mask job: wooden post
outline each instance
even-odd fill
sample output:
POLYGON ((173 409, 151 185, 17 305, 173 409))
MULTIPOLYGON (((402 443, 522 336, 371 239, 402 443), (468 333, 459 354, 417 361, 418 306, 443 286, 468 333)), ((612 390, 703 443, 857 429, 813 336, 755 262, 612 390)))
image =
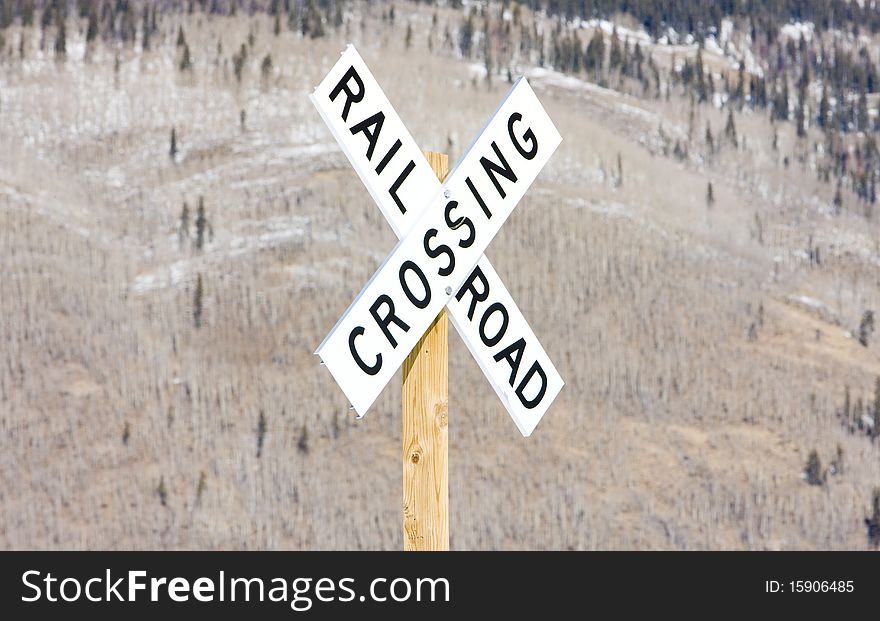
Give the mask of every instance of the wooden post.
MULTIPOLYGON (((403 506, 404 550, 409 551, 449 550, 448 502, 448 321, 445 308, 437 317, 407 357, 403 365, 402 408, 403 470, 403 506)), ((425 151, 426 157, 440 181, 444 180, 448 172, 448 155, 425 151)))

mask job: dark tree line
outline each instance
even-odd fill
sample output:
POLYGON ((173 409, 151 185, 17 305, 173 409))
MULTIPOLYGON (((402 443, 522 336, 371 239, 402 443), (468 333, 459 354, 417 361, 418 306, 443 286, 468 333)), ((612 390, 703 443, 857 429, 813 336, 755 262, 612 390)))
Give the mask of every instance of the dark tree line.
MULTIPOLYGON (((872 212, 880 170, 880 155, 872 132, 880 130, 880 115, 872 114, 869 95, 880 90, 876 60, 856 35, 880 30, 880 9, 876 5, 838 0, 773 0, 765 2, 746 0, 551 0, 503 1, 500 5, 472 4, 465 9, 458 0, 443 0, 464 12, 454 32, 447 25, 442 37, 444 48, 481 61, 487 69, 487 80, 510 73, 511 63, 518 58, 644 97, 667 97, 675 93, 705 106, 720 103, 737 111, 746 107, 766 113, 775 122, 793 123, 798 137, 816 154, 818 177, 835 188, 834 209, 839 212, 848 204, 846 191, 854 195, 868 217, 872 212), (661 67, 643 41, 632 41, 617 31, 585 30, 573 27, 573 19, 614 18, 622 13, 635 18, 654 39, 676 32, 680 36, 691 33, 701 47, 661 67), (703 41, 719 31, 723 19, 733 19, 738 32, 748 32, 760 71, 744 65, 715 74, 704 63, 703 41), (812 21, 816 30, 812 39, 781 36, 780 27, 793 20, 812 21), (545 11, 552 19, 541 25, 529 9, 545 11), (822 36, 832 28, 847 36, 822 36), (513 19, 502 19, 500 10, 510 10, 513 19)), ((67 55, 68 22, 76 19, 88 42, 100 39, 149 48, 164 16, 198 13, 228 15, 264 13, 272 16, 274 35, 286 31, 317 38, 344 24, 345 8, 356 0, 0 0, 0 40, 5 29, 16 22, 43 30, 42 38, 61 60, 67 55)), ((180 70, 192 71, 199 58, 192 54, 181 28, 178 36, 180 70)), ((241 81, 250 49, 243 43, 230 57, 236 81, 241 81)), ((394 27, 396 16, 393 0, 372 5, 388 26, 394 27)), ((263 58, 262 74, 271 75, 272 58, 263 58)), ((406 24, 406 45, 413 45, 413 30, 406 24)), ((680 157, 687 156, 687 144, 671 150, 680 157)), ((711 141, 712 150, 722 142, 711 141)))
POLYGON ((145 50, 150 48, 151 37, 157 33, 159 21, 163 15, 200 13, 233 16, 243 12, 249 15, 264 13, 274 16, 276 33, 280 31, 282 22, 289 29, 313 37, 323 36, 328 28, 337 28, 343 24, 343 0, 0 0, 0 32, 17 22, 24 26, 39 26, 43 31, 53 27, 62 41, 55 40, 55 47, 63 47, 67 18, 78 18, 86 23, 87 42, 99 38, 129 43, 140 40, 145 50))
POLYGON ((880 29, 880 11, 866 3, 853 2, 846 0, 530 0, 524 4, 535 10, 546 10, 548 14, 569 19, 611 18, 620 13, 631 15, 655 38, 664 35, 671 28, 680 34, 693 33, 699 42, 710 34, 717 32, 723 19, 728 18, 750 22, 754 41, 761 34, 775 38, 781 26, 791 21, 812 21, 820 31, 837 28, 875 33, 880 29))
MULTIPOLYGON (((880 131, 880 115, 870 110, 869 95, 880 90, 876 61, 869 48, 854 34, 877 30, 880 8, 835 2, 629 2, 621 0, 613 2, 528 2, 525 6, 545 9, 557 18, 539 29, 538 20, 525 18, 520 4, 512 3, 512 20, 502 20, 496 9, 473 5, 462 18, 458 32, 458 52, 466 58, 481 58, 487 67, 501 68, 521 59, 640 96, 669 98, 673 93, 703 104, 722 105, 738 112, 746 107, 766 113, 773 122, 791 123, 799 140, 798 154, 784 157, 787 166, 795 157, 803 163, 809 150, 814 153, 818 178, 835 188, 833 206, 838 213, 847 205, 845 190, 854 194, 866 217, 871 217, 880 170, 880 156, 873 133, 880 131), (584 30, 568 19, 587 17, 613 17, 622 12, 636 16, 655 37, 674 27, 680 35, 693 33, 698 43, 696 53, 688 52, 661 67, 639 41, 631 40, 614 29, 610 33, 599 28, 584 30), (747 67, 741 61, 737 68, 710 71, 704 62, 704 37, 717 34, 722 19, 733 19, 738 32, 749 33, 757 67, 747 67), (795 19, 813 21, 816 28, 812 37, 782 35, 781 26, 795 19), (823 36, 824 31, 833 27, 838 34, 823 36)), ((682 158, 687 156, 687 145, 679 144, 669 151, 682 158)), ((731 144, 739 146, 735 131, 724 131, 731 144)), ((709 139, 710 152, 722 143, 709 139)))

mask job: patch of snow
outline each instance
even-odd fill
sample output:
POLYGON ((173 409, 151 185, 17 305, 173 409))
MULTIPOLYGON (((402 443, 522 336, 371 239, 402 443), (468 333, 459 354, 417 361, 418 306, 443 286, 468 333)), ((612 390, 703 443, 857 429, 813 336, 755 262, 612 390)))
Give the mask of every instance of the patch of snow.
POLYGON ((117 166, 112 166, 106 173, 107 184, 119 188, 123 187, 126 181, 124 172, 117 166))
POLYGON ((132 291, 139 294, 159 287, 156 285, 157 278, 155 274, 146 274, 136 277, 132 286, 132 291))
POLYGON ((477 63, 473 63, 469 65, 469 70, 472 79, 482 79, 486 77, 487 72, 486 68, 484 64, 477 63))
POLYGON ((81 37, 78 37, 73 40, 66 43, 66 50, 68 58, 74 58, 84 60, 86 53, 86 45, 85 36, 81 37))
POLYGON ((836 314, 821 301, 817 299, 804 295, 789 295, 785 297, 785 301, 793 305, 814 313, 822 320, 830 323, 839 325, 840 321, 836 314))
POLYGON ((724 56, 724 51, 717 41, 714 35, 710 35, 704 39, 704 47, 706 51, 720 56, 724 56))
POLYGON ((807 296, 802 295, 798 296, 787 296, 790 301, 798 302, 803 305, 817 310, 826 308, 824 304, 820 301, 814 298, 807 296))
POLYGON ((577 209, 586 209, 593 213, 610 217, 616 217, 632 219, 632 214, 622 203, 608 203, 582 199, 583 198, 577 198, 569 201, 572 206, 577 209))
POLYGON ((783 36, 797 40, 803 37, 808 43, 812 39, 815 27, 812 22, 794 22, 781 27, 780 31, 783 36))
MULTIPOLYGON (((616 30, 618 38, 622 41, 629 41, 632 46, 637 42, 650 45, 653 41, 651 36, 643 30, 633 30, 616 24, 616 30)), ((609 20, 591 19, 580 23, 581 28, 587 27, 594 29, 598 28, 611 37, 615 29, 615 24, 609 20)))
MULTIPOLYGON (((312 226, 307 218, 300 216, 291 217, 280 216, 257 221, 245 221, 238 224, 238 232, 232 235, 226 235, 205 244, 203 254, 196 257, 180 259, 172 263, 136 277, 131 286, 131 291, 136 294, 142 294, 155 290, 178 286, 190 279, 190 274, 198 269, 203 269, 203 264, 276 247, 286 242, 302 240, 312 235, 312 226)), ((335 239, 335 233, 326 231, 314 236, 323 239, 335 239)))
POLYGON ((720 32, 719 37, 722 45, 725 46, 731 41, 734 30, 734 25, 732 20, 728 19, 722 19, 720 32))

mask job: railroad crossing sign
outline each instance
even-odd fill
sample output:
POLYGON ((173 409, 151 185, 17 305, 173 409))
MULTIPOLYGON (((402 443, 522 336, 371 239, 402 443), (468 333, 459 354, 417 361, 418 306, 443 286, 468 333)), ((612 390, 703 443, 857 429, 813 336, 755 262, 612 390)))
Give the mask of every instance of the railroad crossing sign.
POLYGON ((310 98, 400 240, 327 336, 316 351, 361 418, 445 305, 466 345, 523 435, 530 435, 563 386, 564 382, 483 252, 562 140, 525 78, 518 80, 442 185, 356 49, 350 44, 310 98))

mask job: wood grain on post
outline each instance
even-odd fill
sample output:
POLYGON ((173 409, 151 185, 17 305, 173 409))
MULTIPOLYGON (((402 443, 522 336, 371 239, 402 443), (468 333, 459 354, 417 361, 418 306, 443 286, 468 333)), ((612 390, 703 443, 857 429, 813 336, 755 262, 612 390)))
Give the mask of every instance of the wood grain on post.
MULTIPOLYGON (((403 363, 402 408, 403 466, 403 506, 404 550, 409 551, 449 550, 448 504, 448 321, 445 308, 437 317, 403 363)), ((425 151, 428 161, 442 183, 448 172, 448 155, 425 151)))

